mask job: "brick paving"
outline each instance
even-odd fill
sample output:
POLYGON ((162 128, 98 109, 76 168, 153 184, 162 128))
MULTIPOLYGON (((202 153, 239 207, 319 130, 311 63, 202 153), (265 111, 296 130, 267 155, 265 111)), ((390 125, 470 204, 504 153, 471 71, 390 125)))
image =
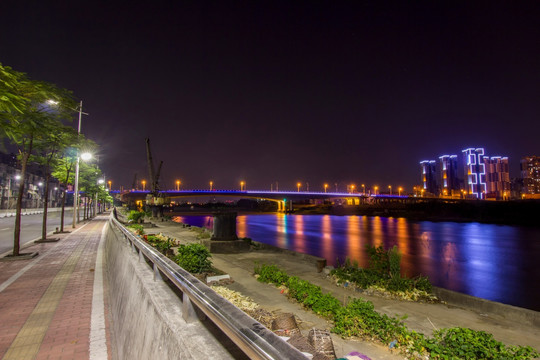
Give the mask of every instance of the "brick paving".
MULTIPOLYGON (((0 356, 4 359, 87 359, 91 357, 90 342, 92 307, 94 292, 94 280, 97 254, 103 228, 106 224, 107 217, 103 216, 78 227, 76 231, 69 234, 60 234, 60 242, 37 244, 24 249, 24 252, 39 251, 39 256, 30 260, 0 262, 0 356), (27 269, 24 273, 10 283, 10 278, 27 269)), ((108 300, 105 294, 104 304, 105 308, 106 342, 108 350, 108 358, 111 358, 109 329, 108 324, 108 300)))

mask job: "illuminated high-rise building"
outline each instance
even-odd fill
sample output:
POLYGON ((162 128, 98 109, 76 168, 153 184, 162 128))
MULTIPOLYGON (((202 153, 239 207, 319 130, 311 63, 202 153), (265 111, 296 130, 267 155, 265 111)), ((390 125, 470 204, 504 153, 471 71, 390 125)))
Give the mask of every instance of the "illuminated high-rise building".
POLYGON ((455 192, 459 194, 460 188, 460 183, 458 175, 458 159, 457 155, 444 155, 439 157, 440 161, 440 173, 441 195, 450 196, 454 194, 455 192))
POLYGON ((434 160, 425 160, 420 162, 422 173, 422 182, 424 191, 431 194, 436 195, 440 192, 439 191, 437 180, 437 162, 434 160))
POLYGON ((521 173, 523 181, 523 193, 528 194, 540 194, 540 157, 536 156, 528 156, 521 159, 521 173))
POLYGON ((464 185, 469 197, 470 196, 479 199, 485 199, 486 190, 486 173, 484 159, 484 148, 469 148, 462 150, 464 165, 464 185))
POLYGON ((507 199, 510 195, 510 181, 509 170, 508 157, 495 156, 491 157, 484 156, 484 160, 486 173, 486 198, 497 199, 507 199))

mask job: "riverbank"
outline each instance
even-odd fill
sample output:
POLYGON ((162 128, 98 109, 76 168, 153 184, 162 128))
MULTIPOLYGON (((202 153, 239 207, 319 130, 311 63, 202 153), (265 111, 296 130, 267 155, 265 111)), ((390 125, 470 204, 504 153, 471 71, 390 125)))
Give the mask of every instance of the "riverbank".
MULTIPOLYGON (((464 327, 492 333, 497 340, 514 345, 528 345, 540 350, 540 328, 502 315, 449 304, 431 304, 400 301, 352 292, 346 288, 338 287, 323 273, 317 272, 316 264, 311 259, 266 249, 267 250, 253 250, 247 253, 237 254, 213 254, 212 259, 215 267, 230 275, 234 281, 228 287, 250 297, 267 311, 292 312, 297 316, 303 334, 313 327, 330 329, 331 324, 310 312, 306 311, 298 304, 290 301, 276 287, 257 282, 252 274, 256 263, 274 264, 291 275, 295 275, 319 286, 326 292, 330 292, 337 298, 345 302, 350 297, 356 298, 360 297, 373 302, 377 311, 390 316, 407 316, 405 322, 410 329, 430 335, 435 328, 464 327)), ((351 351, 359 351, 375 359, 402 359, 402 356, 391 352, 386 345, 357 340, 345 340, 332 334, 337 355, 342 356, 351 351)), ((182 243, 198 242, 196 233, 172 221, 157 222, 157 228, 147 228, 147 233, 156 233, 160 232, 177 239, 182 243)))

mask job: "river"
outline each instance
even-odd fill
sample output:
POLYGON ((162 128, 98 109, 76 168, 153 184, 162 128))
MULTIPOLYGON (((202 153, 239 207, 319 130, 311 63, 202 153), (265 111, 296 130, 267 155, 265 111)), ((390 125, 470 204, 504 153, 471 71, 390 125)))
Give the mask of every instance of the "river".
MULTIPOLYGON (((329 265, 335 265, 347 258, 358 262, 361 267, 367 267, 368 257, 364 247, 368 244, 374 246, 383 246, 387 249, 396 245, 402 254, 402 274, 408 276, 425 275, 436 286, 486 299, 540 311, 540 228, 471 223, 413 221, 402 218, 394 218, 359 216, 304 215, 267 214, 263 215, 242 215, 237 217, 237 232, 239 237, 248 237, 256 241, 295 251, 326 258, 329 265)), ((212 227, 212 216, 180 216, 174 220, 197 226, 212 227)))

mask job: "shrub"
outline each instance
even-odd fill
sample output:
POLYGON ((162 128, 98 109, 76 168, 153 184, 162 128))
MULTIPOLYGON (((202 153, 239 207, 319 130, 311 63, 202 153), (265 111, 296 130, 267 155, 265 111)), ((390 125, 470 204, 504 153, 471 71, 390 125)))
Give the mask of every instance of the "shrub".
POLYGON ((146 213, 141 211, 132 210, 128 215, 128 220, 130 220, 135 223, 139 223, 139 221, 145 217, 146 213))
POLYGON ((483 331, 477 331, 466 328, 452 328, 435 331, 433 338, 425 340, 425 346, 430 353, 432 358, 437 359, 457 358, 464 359, 528 359, 536 357, 540 355, 536 350, 528 346, 506 346, 502 343, 494 339, 492 334, 487 333, 483 331))
POLYGON ((200 244, 190 244, 188 245, 180 245, 178 249, 178 253, 175 258, 176 263, 187 271, 193 273, 200 273, 210 271, 212 267, 212 263, 210 259, 211 255, 208 249, 204 246, 200 244))
POLYGON ((138 224, 132 224, 127 226, 132 229, 136 232, 136 234, 140 235, 144 235, 145 234, 144 227, 142 225, 138 224))
POLYGON ((279 286, 285 284, 289 278, 287 274, 279 269, 276 265, 267 265, 263 264, 255 267, 254 272, 258 277, 258 281, 275 284, 279 286))

